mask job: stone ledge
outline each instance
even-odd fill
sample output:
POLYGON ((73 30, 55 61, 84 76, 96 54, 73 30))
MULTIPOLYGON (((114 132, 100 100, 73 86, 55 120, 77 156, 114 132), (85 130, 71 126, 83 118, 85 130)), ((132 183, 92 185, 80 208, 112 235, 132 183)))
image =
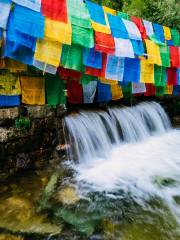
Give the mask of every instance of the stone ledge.
POLYGON ((15 108, 0 108, 0 120, 4 120, 6 119, 10 120, 9 119, 13 120, 19 117, 19 108, 17 107, 13 107, 15 108))

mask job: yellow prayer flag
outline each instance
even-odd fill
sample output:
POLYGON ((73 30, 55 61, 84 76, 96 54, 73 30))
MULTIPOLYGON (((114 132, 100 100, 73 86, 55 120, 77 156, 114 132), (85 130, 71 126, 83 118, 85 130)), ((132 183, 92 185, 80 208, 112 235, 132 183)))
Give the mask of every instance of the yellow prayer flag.
POLYGON ((158 45, 152 41, 147 39, 145 39, 145 41, 148 57, 147 62, 148 60, 149 64, 156 64, 161 66, 162 64, 161 58, 159 45, 158 45))
POLYGON ((9 72, 5 72, 0 74, 0 95, 4 95, 8 96, 19 95, 21 94, 21 88, 19 78, 18 76, 9 72))
POLYGON ((166 85, 166 94, 168 95, 172 95, 173 91, 173 85, 166 85))
POLYGON ((110 79, 112 80, 108 79, 101 77, 100 77, 98 78, 101 83, 113 85, 118 85, 118 81, 116 80, 114 80, 110 79))
POLYGON ((116 10, 110 8, 105 6, 103 6, 104 12, 112 15, 116 16, 116 10))
POLYGON ((152 64, 148 64, 150 63, 146 60, 141 60, 141 69, 140 76, 141 74, 140 78, 140 82, 147 83, 154 83, 154 65, 152 64))
POLYGON ((111 88, 112 100, 117 100, 123 98, 123 94, 121 86, 120 87, 117 83, 117 85, 111 85, 111 88))
POLYGON ((72 30, 71 23, 65 23, 52 20, 48 18, 45 18, 45 38, 47 38, 52 41, 56 41, 61 43, 64 44, 71 45, 72 34, 72 30))
POLYGON ((22 95, 22 102, 26 104, 33 105, 44 105, 45 103, 45 81, 43 77, 37 77, 25 76, 21 76, 20 81, 21 79, 22 95))
POLYGON ((163 26, 164 34, 166 40, 171 40, 172 39, 171 35, 171 31, 169 27, 163 26))
POLYGON ((35 54, 34 56, 35 60, 58 67, 60 62, 60 59, 62 51, 62 44, 58 42, 55 42, 47 40, 37 40, 36 45, 35 54))
POLYGON ((95 31, 108 34, 111 34, 111 31, 108 23, 108 25, 103 25, 95 22, 91 20, 92 27, 95 31))

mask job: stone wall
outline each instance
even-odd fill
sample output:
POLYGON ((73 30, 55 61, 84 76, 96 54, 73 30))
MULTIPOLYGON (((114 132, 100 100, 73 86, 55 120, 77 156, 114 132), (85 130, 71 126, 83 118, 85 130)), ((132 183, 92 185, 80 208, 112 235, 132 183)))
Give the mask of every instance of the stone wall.
POLYGON ((36 169, 44 166, 48 164, 51 160, 55 158, 55 152, 56 146, 64 143, 62 129, 62 117, 66 112, 66 108, 63 104, 61 107, 56 108, 52 108, 48 106, 24 106, 18 108, 14 108, 0 109, 0 167, 1 175, 8 175, 23 169, 36 168, 36 169), (23 118, 23 122, 29 123, 26 125, 20 124, 23 118))

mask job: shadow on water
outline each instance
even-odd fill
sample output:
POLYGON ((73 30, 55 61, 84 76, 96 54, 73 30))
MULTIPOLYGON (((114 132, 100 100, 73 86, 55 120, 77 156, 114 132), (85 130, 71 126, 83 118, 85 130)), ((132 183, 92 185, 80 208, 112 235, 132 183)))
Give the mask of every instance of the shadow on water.
POLYGON ((180 138, 180 131, 171 129, 168 119, 162 108, 156 103, 146 103, 133 108, 122 109, 109 107, 108 112, 94 112, 84 111, 65 118, 66 127, 69 133, 68 144, 71 144, 71 152, 68 156, 76 161, 69 160, 57 166, 49 166, 42 171, 28 172, 22 176, 15 176, 0 183, 0 240, 88 240, 180 240, 180 177, 179 173, 180 167, 180 150, 179 146, 180 138))

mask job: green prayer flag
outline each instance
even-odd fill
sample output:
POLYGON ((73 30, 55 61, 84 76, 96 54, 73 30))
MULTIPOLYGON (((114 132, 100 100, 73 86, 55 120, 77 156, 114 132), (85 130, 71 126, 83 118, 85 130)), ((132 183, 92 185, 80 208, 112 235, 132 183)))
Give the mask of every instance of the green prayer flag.
POLYGON ((157 86, 156 89, 156 96, 161 96, 165 95, 166 91, 166 86, 157 86))
POLYGON ((160 42, 156 37, 156 35, 154 34, 151 36, 149 36, 150 40, 154 42, 160 46, 165 46, 165 43, 160 42))
POLYGON ((155 65, 154 66, 154 74, 155 86, 160 87, 164 86, 163 87, 166 85, 166 68, 161 66, 155 65))
POLYGON ((83 1, 75 0, 67 0, 68 14, 69 19, 72 24, 80 27, 87 28, 92 28, 91 23, 91 21, 88 9, 87 9, 86 5, 83 1))
POLYGON ((96 79, 94 76, 83 74, 81 78, 81 84, 83 85, 87 85, 89 82, 97 80, 96 79))
POLYGON ((125 86, 120 86, 122 87, 123 97, 126 98, 130 98, 132 95, 132 83, 130 82, 125 86))
POLYGON ((177 29, 171 29, 171 33, 173 45, 176 46, 180 46, 180 35, 177 29))
POLYGON ((83 48, 81 46, 77 45, 70 45, 72 46, 67 45, 63 45, 61 60, 61 64, 64 68, 71 69, 82 72, 84 69, 85 68, 83 64, 83 48))
POLYGON ((53 106, 61 104, 66 104, 66 95, 65 91, 66 89, 65 82, 60 79, 57 75, 46 74, 45 76, 46 92, 46 96, 47 102, 48 104, 53 106))
POLYGON ((88 28, 81 27, 76 25, 72 25, 72 44, 76 44, 87 48, 93 48, 94 46, 94 31, 91 27, 90 29, 88 28))
POLYGON ((164 45, 159 45, 160 53, 162 64, 162 66, 166 67, 170 67, 170 54, 169 47, 165 45, 163 46, 164 45))
POLYGON ((117 11, 117 16, 127 20, 130 20, 130 18, 128 14, 123 12, 117 11))

